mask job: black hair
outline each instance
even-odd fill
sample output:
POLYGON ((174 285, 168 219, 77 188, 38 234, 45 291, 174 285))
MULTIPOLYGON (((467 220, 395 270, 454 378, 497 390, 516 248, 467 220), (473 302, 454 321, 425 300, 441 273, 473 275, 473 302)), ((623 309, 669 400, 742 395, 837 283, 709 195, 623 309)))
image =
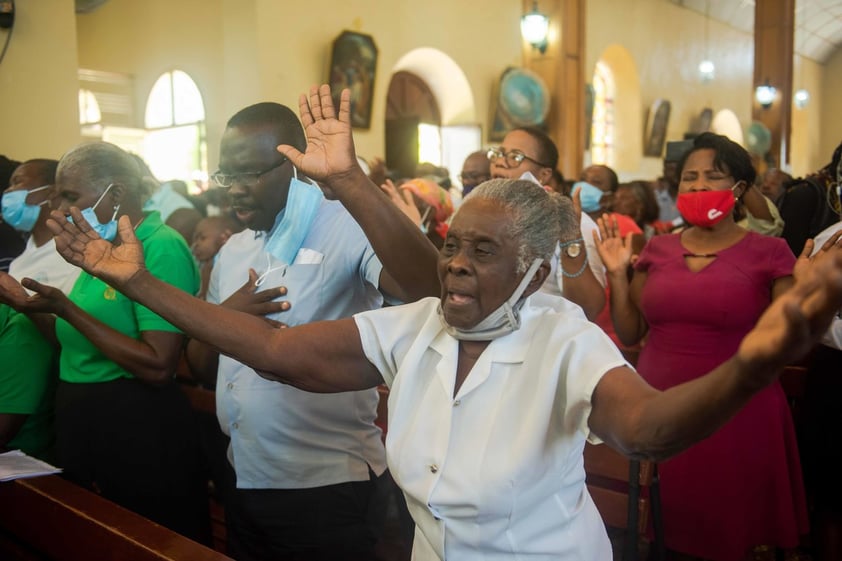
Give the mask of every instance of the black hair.
POLYGON ((4 191, 8 186, 12 175, 15 169, 19 166, 21 162, 10 159, 4 155, 0 155, 0 191, 4 191))
POLYGON ((648 224, 657 220, 660 212, 658 203, 654 195, 654 193, 648 182, 640 180, 635 180, 619 185, 618 187, 628 188, 633 196, 642 206, 641 224, 648 224))
POLYGON ((306 138, 299 119, 292 110, 285 106, 274 102, 262 102, 244 108, 231 117, 227 123, 227 128, 266 126, 272 126, 276 132, 279 142, 290 145, 303 152, 306 148, 306 138))
POLYGON ((531 126, 523 126, 512 129, 512 131, 522 131, 534 138, 538 142, 540 155, 536 158, 541 165, 554 169, 557 168, 559 156, 558 150, 553 140, 544 131, 537 127, 531 126))
POLYGON ((712 149, 714 153, 713 165, 717 170, 726 172, 737 181, 745 181, 748 186, 754 185, 757 174, 749 154, 743 147, 725 136, 710 132, 706 132, 701 134, 694 139, 692 148, 685 153, 681 159, 678 167, 679 175, 682 173, 687 160, 692 153, 704 149, 712 149))
POLYGON ((21 165, 26 164, 32 166, 37 170, 39 182, 42 184, 54 184, 58 165, 58 160, 38 158, 25 161, 21 165))

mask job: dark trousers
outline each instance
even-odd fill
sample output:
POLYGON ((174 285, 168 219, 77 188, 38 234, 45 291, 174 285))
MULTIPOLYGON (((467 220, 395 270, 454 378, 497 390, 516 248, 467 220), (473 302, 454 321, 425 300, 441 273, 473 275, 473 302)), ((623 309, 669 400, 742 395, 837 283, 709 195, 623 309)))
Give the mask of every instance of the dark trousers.
POLYGON ((375 558, 374 547, 382 527, 388 490, 385 478, 373 476, 369 481, 351 482, 306 489, 235 489, 226 507, 227 543, 228 555, 239 561, 369 561, 375 558))
POLYGON ((85 384, 60 382, 57 391, 56 403, 57 459, 67 479, 99 493, 109 500, 197 541, 209 543, 209 520, 207 506, 207 478, 202 470, 198 433, 188 401, 176 385, 154 386, 134 380, 121 379, 110 382, 85 384))

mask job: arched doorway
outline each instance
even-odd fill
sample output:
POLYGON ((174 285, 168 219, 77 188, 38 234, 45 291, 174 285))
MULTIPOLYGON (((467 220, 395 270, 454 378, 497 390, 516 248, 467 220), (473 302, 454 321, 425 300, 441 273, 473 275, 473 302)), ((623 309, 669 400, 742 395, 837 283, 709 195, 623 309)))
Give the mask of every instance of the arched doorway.
POLYGON ((457 175, 466 156, 482 147, 481 128, 477 121, 473 95, 466 76, 457 63, 442 51, 426 47, 412 50, 399 59, 393 68, 393 76, 388 90, 385 120, 385 141, 387 166, 402 176, 413 176, 418 161, 425 161, 448 168, 452 177, 457 175))
POLYGON ((401 177, 411 177, 419 161, 421 124, 437 127, 441 126, 441 117, 437 101, 434 94, 424 80, 412 73, 399 70, 391 79, 387 95, 385 121, 385 133, 386 137, 385 150, 386 165, 389 169, 397 171, 401 177))

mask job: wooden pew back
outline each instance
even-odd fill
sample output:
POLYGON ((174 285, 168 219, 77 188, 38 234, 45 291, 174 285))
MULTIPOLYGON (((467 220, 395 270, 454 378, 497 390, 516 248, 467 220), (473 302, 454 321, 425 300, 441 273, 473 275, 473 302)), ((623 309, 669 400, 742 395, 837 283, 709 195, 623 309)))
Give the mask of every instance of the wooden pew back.
POLYGON ((123 508, 58 476, 48 476, 0 483, 0 560, 103 561, 232 561, 227 557, 123 508))

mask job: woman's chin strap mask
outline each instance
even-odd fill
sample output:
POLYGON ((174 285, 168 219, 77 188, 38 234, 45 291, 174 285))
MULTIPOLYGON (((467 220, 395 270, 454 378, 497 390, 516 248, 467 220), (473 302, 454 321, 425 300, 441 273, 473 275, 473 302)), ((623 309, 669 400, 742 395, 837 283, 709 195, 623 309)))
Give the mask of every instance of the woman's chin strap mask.
POLYGON ((522 296, 532 279, 544 260, 540 258, 536 258, 524 275, 520 283, 509 298, 499 307, 476 325, 470 328, 457 328, 447 323, 440 304, 438 308, 438 312, 441 322, 448 334, 459 340, 472 341, 489 341, 511 333, 519 329, 521 323, 519 312, 525 300, 522 296))

